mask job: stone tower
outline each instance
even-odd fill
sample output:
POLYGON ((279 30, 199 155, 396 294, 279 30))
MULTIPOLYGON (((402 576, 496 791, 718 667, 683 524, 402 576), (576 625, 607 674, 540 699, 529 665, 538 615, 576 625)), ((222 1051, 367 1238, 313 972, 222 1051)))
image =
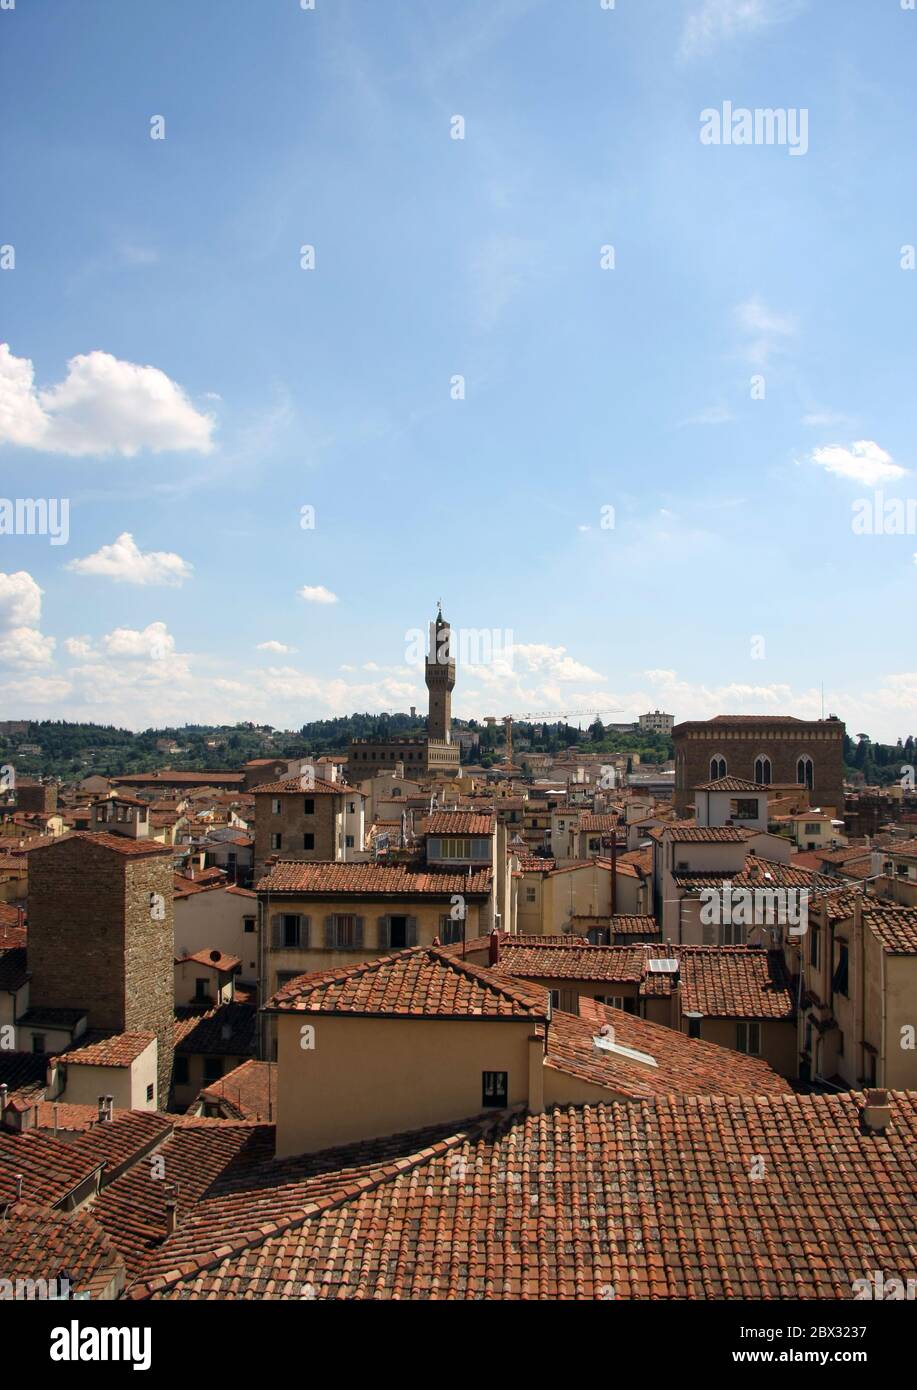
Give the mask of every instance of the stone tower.
POLYGON ((451 739, 451 693, 456 683, 456 666, 452 647, 451 630, 439 606, 436 620, 430 624, 430 650, 426 660, 425 681, 429 691, 429 709, 427 725, 428 739, 450 743, 451 739))
POLYGON ((31 1006, 85 1010, 90 1030, 154 1033, 158 1042, 157 1108, 165 1109, 169 1102, 173 1056, 174 956, 172 850, 163 844, 102 833, 76 832, 29 854, 29 916, 27 958, 31 974, 30 999, 31 1006))

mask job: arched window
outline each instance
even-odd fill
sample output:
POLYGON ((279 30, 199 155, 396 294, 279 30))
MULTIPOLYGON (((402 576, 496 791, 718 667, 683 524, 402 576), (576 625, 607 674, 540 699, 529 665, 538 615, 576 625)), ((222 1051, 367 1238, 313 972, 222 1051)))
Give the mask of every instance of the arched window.
POLYGON ((756 760, 754 766, 754 781, 760 785, 770 785, 772 780, 772 773, 771 760, 765 756, 759 756, 756 760))
POLYGON ((814 766, 811 757, 804 755, 797 760, 797 782, 805 786, 810 790, 814 789, 814 766))
POLYGON ((727 766, 725 758, 721 756, 714 756, 710 762, 710 780, 715 780, 726 777, 727 773, 727 766))

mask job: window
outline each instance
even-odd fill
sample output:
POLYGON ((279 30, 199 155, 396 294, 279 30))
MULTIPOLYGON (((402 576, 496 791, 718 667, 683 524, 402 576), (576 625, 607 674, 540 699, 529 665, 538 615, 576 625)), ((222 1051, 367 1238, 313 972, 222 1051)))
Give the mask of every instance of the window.
POLYGON ((818 822, 805 822, 804 833, 808 835, 819 835, 821 828, 821 824, 818 822))
POLYGON ((174 1058, 174 1082, 176 1086, 183 1086, 189 1084, 189 1073, 188 1060, 187 1056, 176 1054, 174 1058))
POLYGON ((348 803, 348 811, 351 815, 355 814, 355 802, 352 801, 348 803))
POLYGON ((46 1039, 44 1034, 33 1033, 32 1038, 32 1052, 36 1054, 44 1054, 46 1050, 46 1039))
POLYGON ((146 1100, 151 1103, 154 1099, 154 1084, 150 1083, 146 1089, 146 1100))
POLYGON ((243 917, 243 930, 245 934, 255 933, 256 921, 255 917, 243 917))
POLYGON ((508 1104, 508 1073, 484 1071, 482 1075, 482 1107, 487 1108, 505 1108, 508 1104))
POLYGON ((314 833, 304 833, 303 838, 303 848, 305 851, 314 850, 314 833))
POLYGON ((772 771, 771 760, 765 756, 760 756, 755 760, 754 769, 754 778, 755 782, 761 785, 770 785, 772 780, 772 771))
POLYGON ((462 940, 462 921, 458 919, 453 919, 448 915, 442 915, 440 921, 439 939, 443 945, 458 943, 462 940))
POLYGON ((209 982, 206 977, 199 977, 195 979, 195 1000, 202 1001, 208 997, 208 986, 209 982))
POLYGON ((336 914, 326 918, 325 929, 325 944, 328 949, 362 949, 364 937, 363 926, 363 918, 352 914, 336 914))
POLYGON ((810 964, 813 968, 817 968, 819 963, 819 929, 810 923, 809 926, 809 958, 810 964))
POLYGON ((354 848, 354 839, 353 835, 345 835, 345 848, 354 848))
POLYGON ((714 756, 710 762, 710 780, 716 780, 723 778, 727 775, 727 766, 725 758, 721 756, 714 756))
POLYGON ((746 926, 742 923, 730 922, 723 923, 723 945, 745 945, 747 940, 746 926))
POLYGON ((526 886, 526 900, 528 903, 532 903, 536 902, 537 895, 535 887, 526 886))
POLYGON ((689 1038, 697 1039, 701 1039, 701 1027, 702 1019, 698 1018, 689 1018, 688 1034, 689 1038))
POLYGON ((220 1079, 223 1075, 223 1061, 222 1057, 216 1056, 205 1056, 203 1060, 203 1076, 205 1083, 212 1083, 220 1079))
POLYGON ((814 788, 814 766, 811 757, 804 755, 797 760, 797 782, 811 790, 814 788))
POLYGON ((282 835, 279 833, 271 833, 270 838, 270 848, 278 850, 282 848, 282 835))
POLYGON ((285 913, 276 915, 273 919, 273 945, 277 949, 308 947, 309 943, 309 918, 300 914, 285 913))
POLYGON ((579 996, 575 990, 565 989, 553 989, 549 991, 552 1009, 556 1009, 562 1012, 575 1014, 579 1014, 579 996))
POLYGON ((281 813, 281 799, 278 797, 273 797, 271 803, 271 813, 276 815, 281 813))
POLYGON ((747 799, 737 799, 731 802, 731 810, 734 819, 741 820, 753 820, 758 818, 758 811, 759 803, 757 799, 749 798, 747 799))
POLYGON ((303 806, 303 814, 309 816, 314 815, 314 798, 305 798, 303 806))
POLYGON ((760 1024, 756 1022, 738 1022, 737 1027, 737 1050, 747 1055, 760 1056, 760 1024))
POLYGON ((832 991, 848 997, 849 983, 849 963, 848 948, 846 943, 838 942, 838 961, 832 981, 832 991))

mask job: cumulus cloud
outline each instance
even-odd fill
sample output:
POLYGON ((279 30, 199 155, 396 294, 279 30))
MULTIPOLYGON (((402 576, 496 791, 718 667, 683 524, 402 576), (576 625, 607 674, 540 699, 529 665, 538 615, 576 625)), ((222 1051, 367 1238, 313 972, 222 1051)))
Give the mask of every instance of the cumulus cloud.
POLYGON ((34 579, 25 570, 9 574, 0 572, 0 661, 15 665, 42 665, 51 661, 55 643, 54 639, 43 635, 39 629, 42 591, 34 579))
POLYGON ((96 553, 81 559, 75 559, 67 565, 67 569, 80 574, 111 578, 117 581, 140 585, 153 585, 180 586, 192 573, 192 565, 173 552, 141 552, 130 533, 124 531, 111 545, 103 545, 96 553))
POLYGON ((7 344, 0 344, 0 443, 74 456, 90 454, 133 456, 145 449, 155 453, 178 450, 210 452, 215 419, 196 410, 182 388, 158 368, 130 363, 98 350, 75 356, 68 361, 66 378, 56 385, 41 390, 35 387, 33 365, 29 359, 14 357, 7 344))
POLYGON ((874 441, 863 440, 852 443, 849 447, 834 445, 817 448, 811 453, 811 460, 829 473, 870 486, 897 479, 906 475, 907 470, 893 462, 891 456, 874 441))
POLYGON ((316 586, 303 586, 298 592, 299 596, 308 602, 320 604, 334 604, 338 602, 338 596, 321 585, 316 586))
POLYGON ((275 640, 269 640, 256 645, 256 650, 263 651, 278 655, 294 653, 295 648, 275 640))

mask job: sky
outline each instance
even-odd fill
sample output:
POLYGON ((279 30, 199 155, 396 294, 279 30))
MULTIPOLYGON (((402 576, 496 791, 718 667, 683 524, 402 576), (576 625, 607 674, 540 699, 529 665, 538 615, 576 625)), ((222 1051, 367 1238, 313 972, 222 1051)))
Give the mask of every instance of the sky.
POLYGON ((831 714, 883 741, 917 731, 917 455, 915 431, 917 13, 903 0, 321 0, 161 0, 141 7, 119 0, 20 0, 0 13, 0 107, 4 151, 0 230, 0 706, 4 718, 85 718, 129 727, 246 720, 288 728, 336 714, 426 707, 417 640, 441 599, 461 656, 453 709, 458 717, 595 710, 616 721, 659 707, 684 720, 726 713, 831 714))

